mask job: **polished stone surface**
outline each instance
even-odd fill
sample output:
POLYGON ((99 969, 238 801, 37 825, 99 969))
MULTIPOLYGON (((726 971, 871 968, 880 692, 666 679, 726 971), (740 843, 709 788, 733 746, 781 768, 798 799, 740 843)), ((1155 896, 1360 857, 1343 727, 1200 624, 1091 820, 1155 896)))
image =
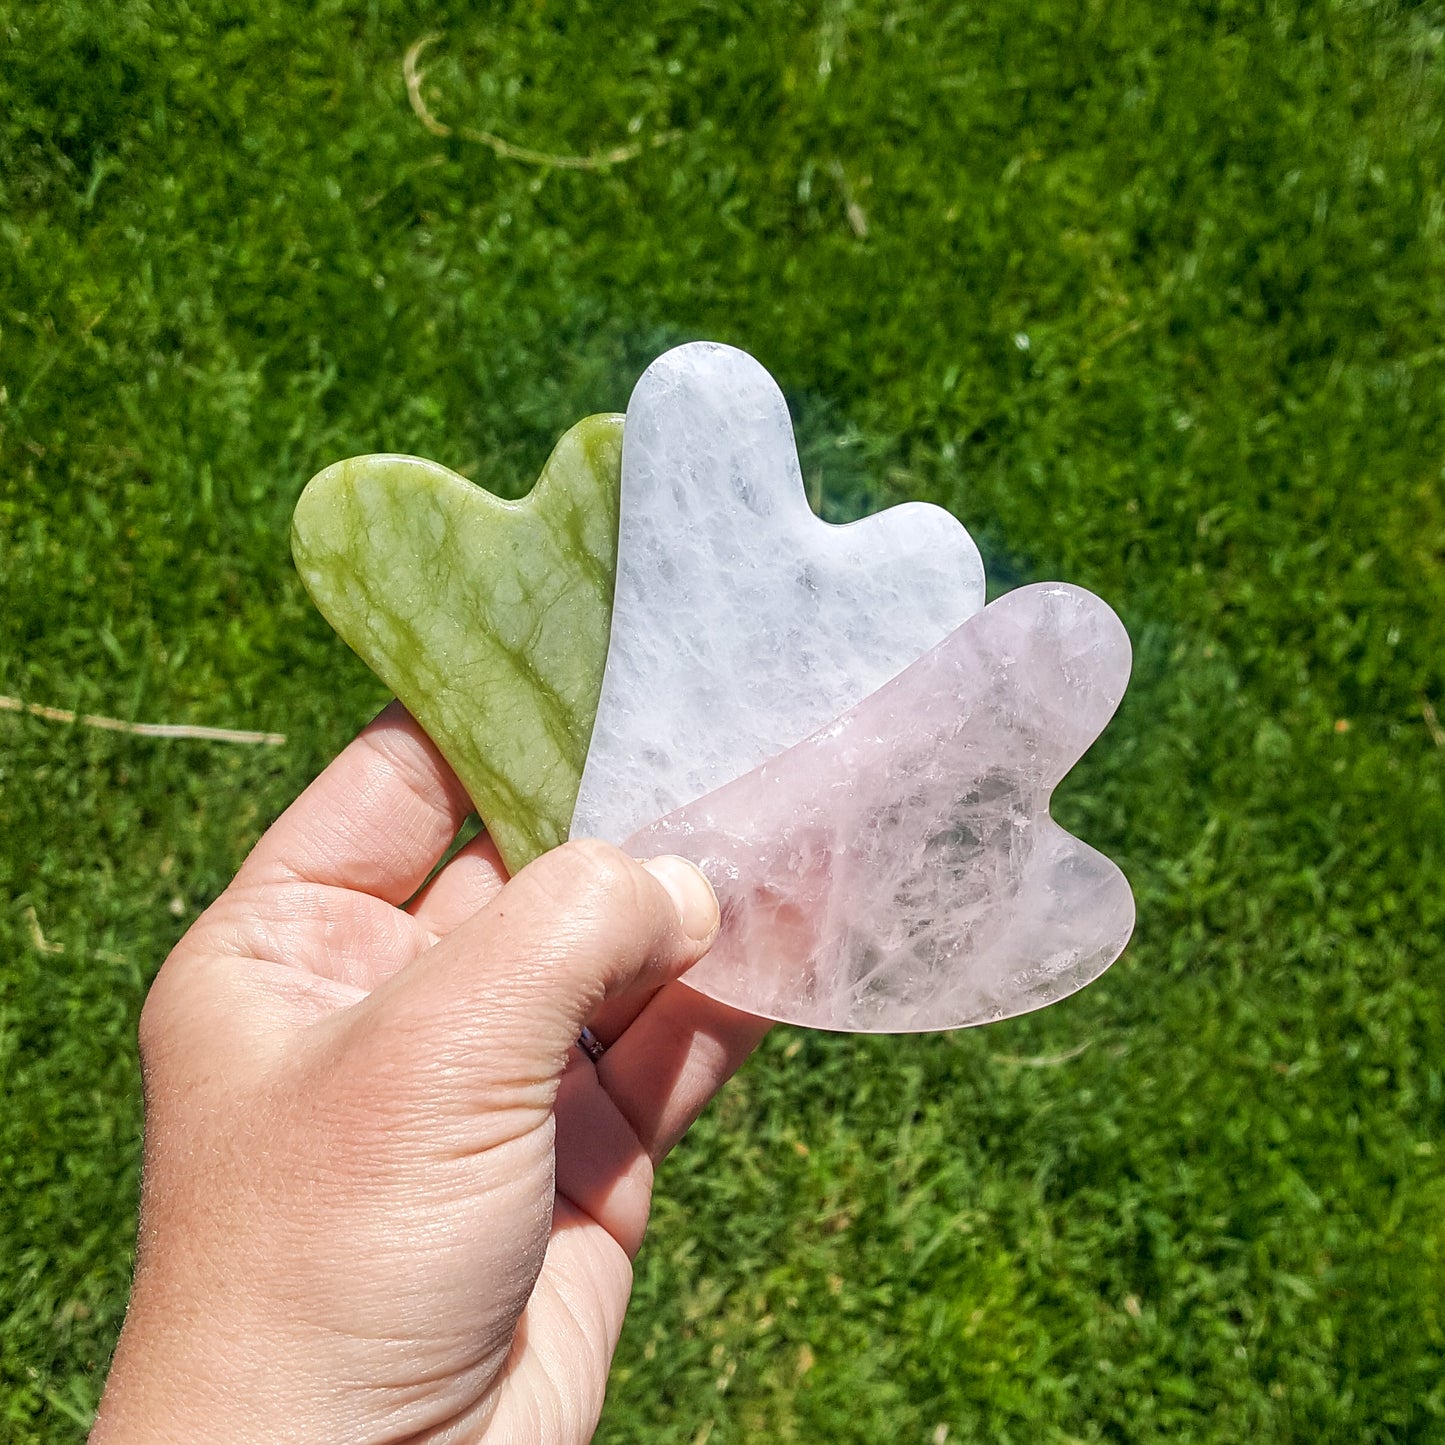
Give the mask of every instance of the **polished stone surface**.
POLYGON ((685 982, 730 1005, 771 1018, 824 1029, 897 1032, 952 1028, 1003 1019, 1059 1000, 1096 978, 1120 954, 1133 928, 1134 904, 1127 880, 1112 862, 1056 825, 1047 813, 1051 792, 1105 726, 1123 694, 1131 665, 1129 639, 1115 614, 1094 595, 1061 583, 1019 588, 994 603, 857 706, 765 765, 639 831, 625 846, 638 858, 673 852, 697 861, 717 887, 724 913, 719 940, 685 982))
POLYGON ((419 720, 465 785, 510 871, 566 838, 601 684, 610 626, 623 418, 597 415, 578 423, 561 438, 531 494, 516 503, 499 499, 437 463, 401 456, 363 456, 329 466, 309 483, 296 508, 291 541, 298 570, 314 601, 333 626, 419 720))
POLYGON ((844 527, 825 524, 809 509, 786 402, 764 367, 740 350, 699 342, 664 354, 642 376, 629 403, 623 441, 621 522, 613 626, 598 715, 570 833, 619 841, 650 820, 718 787, 792 745, 872 692, 983 606, 984 580, 979 553, 961 524, 939 507, 904 504, 844 527))

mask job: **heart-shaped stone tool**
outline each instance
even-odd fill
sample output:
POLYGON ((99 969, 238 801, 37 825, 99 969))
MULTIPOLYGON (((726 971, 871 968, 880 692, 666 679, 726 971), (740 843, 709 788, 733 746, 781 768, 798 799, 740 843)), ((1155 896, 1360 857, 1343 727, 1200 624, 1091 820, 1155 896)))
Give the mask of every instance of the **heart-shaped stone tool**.
POLYGON ((456 771, 511 872, 565 838, 588 745, 607 652, 612 599, 623 417, 612 415, 587 418, 562 436, 530 494, 516 503, 499 499, 439 464, 411 457, 374 454, 339 462, 313 477, 299 500, 293 520, 292 552, 307 590, 330 623, 414 715, 456 771))
POLYGON ((1096 978, 1120 954, 1132 931, 1135 910, 1129 884, 1115 864, 1053 823, 1047 811, 1052 791, 1103 728, 1123 695, 1130 669, 1129 639, 1116 615, 1096 596, 1058 583, 1019 589, 995 602, 850 712, 752 773, 652 824, 625 845, 638 858, 674 851, 695 860, 713 880, 723 908, 719 939, 684 982, 747 1012, 817 1028, 906 1033, 973 1025, 1022 1013, 1061 999, 1096 978))
POLYGON ((618 842, 651 820, 726 783, 803 738, 876 689, 984 605, 984 577, 979 553, 961 524, 940 508, 911 502, 847 526, 826 525, 809 509, 786 402, 764 367, 740 350, 697 342, 664 354, 642 375, 630 399, 623 442, 621 523, 611 640, 598 713, 570 833, 618 842))

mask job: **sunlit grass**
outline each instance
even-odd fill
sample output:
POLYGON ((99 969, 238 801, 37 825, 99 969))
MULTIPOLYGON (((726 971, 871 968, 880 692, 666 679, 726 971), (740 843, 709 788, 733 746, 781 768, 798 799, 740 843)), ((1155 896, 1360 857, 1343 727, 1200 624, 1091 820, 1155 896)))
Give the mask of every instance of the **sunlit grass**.
POLYGON ((1136 680, 1118 720, 1066 789, 1059 815, 1126 866, 1141 903, 1137 942, 1100 984, 1044 1014, 960 1036, 869 1041, 780 1030, 667 1168, 602 1435, 610 1441, 1392 1441, 1445 1438, 1445 858, 1445 346, 1445 15, 1438 7, 872 3, 467 6, 34 0, 0 15, 0 692, 83 712, 286 732, 283 750, 135 739, 0 713, 0 1070, 0 1437, 74 1440, 93 1405, 125 1300, 140 1115, 133 1025, 149 975, 268 821, 383 698, 304 600, 286 555, 289 508, 314 469, 359 450, 413 450, 515 492, 578 416, 622 407, 639 369, 672 340, 709 335, 753 350, 789 391, 812 486, 834 518, 914 495, 950 505, 982 541, 996 589, 1046 575, 1094 586, 1117 606, 1136 642, 1136 680), (557 156, 680 132, 609 170, 562 171, 429 131, 407 102, 402 56, 430 32, 422 87, 433 116, 557 156))

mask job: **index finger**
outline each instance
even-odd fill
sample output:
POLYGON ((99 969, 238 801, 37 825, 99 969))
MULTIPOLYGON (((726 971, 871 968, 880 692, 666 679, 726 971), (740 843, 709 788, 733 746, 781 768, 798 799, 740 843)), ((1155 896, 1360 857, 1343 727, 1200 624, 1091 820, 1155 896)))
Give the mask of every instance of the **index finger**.
POLYGON ((595 1063, 598 1078, 642 1146, 657 1163, 671 1150, 708 1103, 771 1029, 773 1021, 750 1015, 709 998, 678 979, 655 991, 638 1014, 595 1063))
POLYGON ((416 893, 457 833, 472 807, 466 792, 432 742, 400 703, 393 701, 349 744, 267 831, 243 865, 237 880, 250 885, 301 882, 333 886, 366 893, 399 906, 416 893))

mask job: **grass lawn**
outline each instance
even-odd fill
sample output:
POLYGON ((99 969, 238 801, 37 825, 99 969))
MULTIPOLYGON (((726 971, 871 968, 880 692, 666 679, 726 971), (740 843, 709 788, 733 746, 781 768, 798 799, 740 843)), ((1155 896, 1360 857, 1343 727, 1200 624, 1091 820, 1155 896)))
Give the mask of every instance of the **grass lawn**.
POLYGON ((310 608, 288 560, 289 509, 315 469, 362 450, 416 451, 515 494, 578 416, 622 407, 641 367, 672 341, 711 336, 752 350, 785 386, 825 512, 836 519, 911 496, 948 505, 979 537, 996 591, 1049 576, 1089 585, 1115 604, 1136 642, 1136 678, 1116 722, 1062 791, 1057 815, 1124 865, 1140 902, 1136 941, 1103 981, 1045 1013, 960 1035, 865 1040, 779 1029, 667 1167, 600 1438, 610 1442, 1427 1442, 1445 1440, 1445 15, 1437 4, 1083 4, 1057 0, 427 4, 377 0, 0 0, 0 694, 92 713, 285 732, 281 749, 145 739, 0 715, 0 1439, 78 1440, 93 1408, 124 1303, 134 1222, 139 1105, 134 1026, 148 978, 266 824, 383 700, 378 686, 310 608), (500 156, 461 126, 550 153, 643 147, 608 170, 568 170, 500 156), (408 105, 402 55, 430 32, 422 93, 443 137, 408 105))

